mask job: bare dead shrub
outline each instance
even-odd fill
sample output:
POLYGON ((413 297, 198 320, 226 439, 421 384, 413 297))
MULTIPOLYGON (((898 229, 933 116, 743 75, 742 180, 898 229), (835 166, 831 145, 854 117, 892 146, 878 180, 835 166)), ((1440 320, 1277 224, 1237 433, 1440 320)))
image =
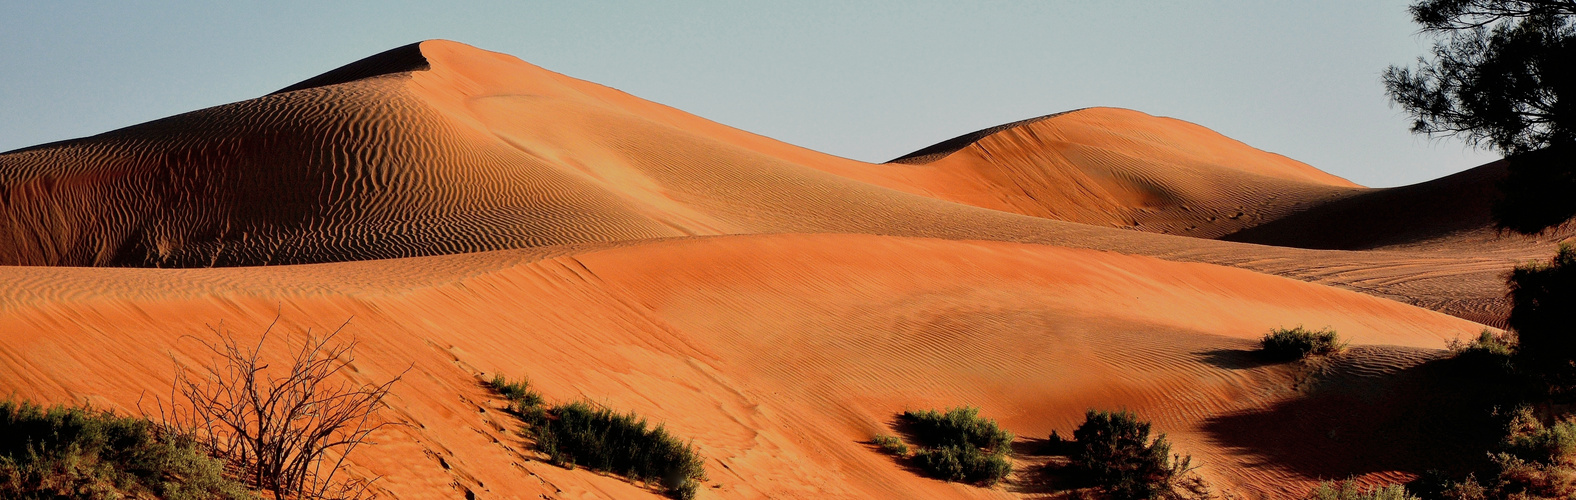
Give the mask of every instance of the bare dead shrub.
POLYGON ((256 489, 270 491, 280 499, 361 499, 373 496, 370 487, 377 478, 343 479, 346 458, 374 432, 392 423, 376 417, 392 387, 405 373, 381 383, 360 383, 349 380, 345 370, 354 360, 355 340, 336 342, 349 321, 325 336, 314 336, 309 328, 299 345, 289 344, 291 355, 284 365, 271 365, 259 354, 278 321, 276 317, 254 345, 244 345, 222 325, 210 328, 218 341, 197 340, 218 359, 195 370, 180 366, 171 392, 172 408, 159 410, 167 424, 190 430, 209 444, 213 453, 244 469, 237 472, 256 489))

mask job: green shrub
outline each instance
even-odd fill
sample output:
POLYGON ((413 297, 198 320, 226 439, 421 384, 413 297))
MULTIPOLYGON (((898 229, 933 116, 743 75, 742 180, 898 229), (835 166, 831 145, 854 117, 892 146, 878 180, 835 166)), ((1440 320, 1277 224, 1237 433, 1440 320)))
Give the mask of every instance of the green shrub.
POLYGON ((1370 488, 1363 488, 1354 481, 1348 480, 1341 482, 1324 482, 1320 484, 1309 493, 1306 500, 1418 500, 1418 497, 1409 494, 1403 486, 1394 484, 1370 488))
POLYGON ((915 464, 930 477, 950 481, 992 485, 1000 481, 1011 473, 1011 463, 1004 452, 987 452, 973 446, 950 445, 937 448, 925 448, 916 452, 913 459, 915 464))
POLYGON ((547 416, 534 430, 538 448, 549 456, 550 462, 563 466, 582 466, 593 470, 614 473, 639 481, 657 481, 672 495, 683 497, 693 494, 697 481, 705 479, 703 460, 692 447, 671 435, 661 425, 650 429, 646 421, 631 413, 620 413, 579 401, 555 406, 546 412, 547 416))
POLYGON ((1546 426, 1536 419, 1530 408, 1522 407, 1517 410, 1509 425, 1508 434, 1503 443, 1504 451, 1517 458, 1527 461, 1545 464, 1556 464, 1572 457, 1576 457, 1576 422, 1562 421, 1546 426))
POLYGON ((944 414, 933 410, 913 411, 905 411, 900 417, 908 426, 909 430, 920 443, 928 447, 971 446, 991 451, 1006 450, 1013 439, 1012 433, 999 428, 995 421, 980 417, 977 408, 969 407, 949 408, 944 414))
POLYGON ((1171 493, 1174 486, 1190 468, 1191 457, 1173 456, 1170 451, 1170 445, 1163 433, 1150 441, 1151 423, 1140 421, 1133 413, 1126 411, 1111 412, 1090 410, 1086 414, 1086 420, 1073 432, 1077 445, 1069 464, 1074 470, 1104 489, 1114 497, 1139 499, 1158 498, 1171 493))
POLYGON ((1479 357, 1497 359, 1508 359, 1513 355, 1517 344, 1514 334, 1508 332, 1496 334, 1486 329, 1481 331, 1478 337, 1469 342, 1462 342, 1458 339, 1447 342, 1447 349, 1458 358, 1479 357))
POLYGON ((890 435, 878 435, 872 438, 872 443, 885 453, 898 456, 904 456, 908 454, 909 448, 900 438, 890 435))
POLYGON ((1260 341, 1263 352, 1271 358, 1289 360, 1300 359, 1312 355, 1321 355, 1335 352, 1344 348, 1345 344, 1340 342, 1338 334, 1333 330, 1328 328, 1314 331, 1299 326, 1291 329, 1278 328, 1265 335, 1260 341))
POLYGON ((566 467, 585 467, 592 470, 617 474, 636 481, 658 482, 669 496, 682 499, 694 498, 700 482, 705 479, 704 460, 691 446, 668 433, 663 426, 650 427, 646 421, 631 413, 618 413, 606 408, 579 401, 547 407, 539 393, 530 389, 528 380, 511 382, 499 374, 486 384, 510 402, 510 408, 526 423, 525 434, 535 439, 537 448, 548 456, 551 463, 566 467))
POLYGON ((1011 463, 1007 456, 1014 435, 999 427, 995 421, 979 416, 977 407, 950 408, 945 413, 932 410, 906 411, 899 416, 920 447, 915 451, 913 459, 915 465, 931 477, 942 480, 993 485, 1011 473, 1011 463))
POLYGON ((0 498, 17 499, 89 498, 244 499, 256 498, 239 483, 224 476, 225 463, 207 455, 196 439, 139 418, 119 417, 109 412, 75 407, 46 407, 24 402, 0 401, 0 498))

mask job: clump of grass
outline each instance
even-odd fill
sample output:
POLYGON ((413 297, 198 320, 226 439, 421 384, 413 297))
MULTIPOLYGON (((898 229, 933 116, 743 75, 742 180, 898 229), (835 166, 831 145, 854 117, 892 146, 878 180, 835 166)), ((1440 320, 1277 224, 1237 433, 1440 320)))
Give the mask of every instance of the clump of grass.
POLYGON ((1086 420, 1073 433, 1077 445, 1069 463, 1073 469, 1102 488, 1112 497, 1141 499, 1162 498, 1173 494, 1191 469, 1191 457, 1171 454, 1170 444, 1163 433, 1150 440, 1151 423, 1137 419, 1136 415, 1127 411, 1114 412, 1090 410, 1086 414, 1086 420))
POLYGON ((486 384, 493 390, 510 402, 511 409, 523 413, 522 410, 540 407, 545 402, 540 394, 529 388, 529 380, 525 379, 514 381, 509 380, 501 374, 497 374, 486 384))
POLYGON ((1309 356, 1333 353, 1345 348, 1345 343, 1341 342, 1336 331, 1328 328, 1315 331, 1299 326, 1291 329, 1277 328, 1260 339, 1263 354, 1275 359, 1290 360, 1301 359, 1309 356))
POLYGON ((533 428, 538 448, 548 455, 552 463, 565 467, 582 466, 594 470, 618 474, 635 480, 659 482, 668 494, 677 498, 692 498, 700 480, 705 480, 703 460, 691 446, 668 433, 663 426, 649 427, 646 420, 631 413, 620 413, 584 402, 578 401, 555 406, 546 412, 546 418, 533 428))
POLYGON ((878 435, 872 438, 871 442, 877 446, 882 452, 900 457, 905 456, 910 452, 909 447, 900 438, 890 435, 878 435))
POLYGON ((208 455, 196 438, 140 418, 123 417, 90 408, 56 406, 46 407, 26 402, 0 401, 0 498, 31 499, 80 498, 256 499, 242 484, 224 476, 225 463, 208 455))
POLYGON ((1310 492, 1306 498, 1308 500, 1419 500, 1416 496, 1412 495, 1401 485, 1392 484, 1370 488, 1364 488, 1351 479, 1340 482, 1322 482, 1310 492))
POLYGON ((667 495, 681 499, 694 498, 701 481, 705 480, 704 460, 692 446, 669 433, 660 425, 653 427, 634 413, 621 413, 583 401, 547 406, 540 394, 530 389, 527 380, 515 382, 496 375, 487 385, 510 401, 510 410, 519 415, 526 424, 525 433, 536 440, 536 449, 548 455, 549 462, 564 467, 579 467, 620 475, 632 480, 660 484, 667 495))
POLYGON ((921 447, 914 453, 914 464, 931 477, 944 480, 989 485, 994 485, 1011 473, 1011 463, 1007 456, 1014 435, 999 427, 995 421, 979 416, 977 408, 961 407, 941 412, 933 410, 905 411, 900 417, 921 447))

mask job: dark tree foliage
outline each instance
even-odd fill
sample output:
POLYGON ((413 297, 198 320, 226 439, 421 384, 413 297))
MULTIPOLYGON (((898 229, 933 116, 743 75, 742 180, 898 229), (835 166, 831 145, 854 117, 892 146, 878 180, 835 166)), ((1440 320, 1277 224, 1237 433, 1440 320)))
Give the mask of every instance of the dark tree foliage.
POLYGON ((1520 346, 1517 352, 1522 365, 1548 377, 1557 386, 1567 386, 1576 382, 1576 325, 1570 321, 1571 313, 1576 310, 1576 247, 1565 244, 1550 262, 1519 266, 1512 272, 1508 281, 1512 310, 1507 320, 1508 325, 1518 332, 1520 346))
POLYGON ((1416 22, 1437 39, 1430 58, 1419 58, 1417 68, 1389 67, 1383 77, 1390 98, 1415 118, 1412 131, 1431 135, 1457 135, 1473 145, 1495 149, 1509 158, 1510 177, 1501 185, 1504 197, 1495 207, 1495 217, 1502 228, 1532 234, 1576 216, 1576 202, 1571 195, 1576 187, 1576 166, 1572 152, 1576 144, 1576 0, 1422 0, 1409 8, 1416 22))

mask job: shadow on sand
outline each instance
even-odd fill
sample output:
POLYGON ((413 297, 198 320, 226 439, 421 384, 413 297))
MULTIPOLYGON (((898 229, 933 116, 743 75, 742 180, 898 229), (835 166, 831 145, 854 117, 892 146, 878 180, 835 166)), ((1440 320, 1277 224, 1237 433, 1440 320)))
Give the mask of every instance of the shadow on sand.
MULTIPOLYGON (((1259 466, 1278 467, 1307 477, 1337 479, 1374 472, 1401 471, 1420 474, 1431 469, 1460 474, 1480 467, 1487 451, 1502 434, 1492 413, 1495 407, 1517 402, 1517 386, 1504 377, 1445 356, 1441 351, 1394 347, 1361 346, 1323 361, 1302 395, 1265 408, 1208 419, 1203 429, 1219 444, 1256 459, 1259 466)), ((1237 363, 1238 355, 1228 352, 1216 354, 1225 364, 1237 363)))

